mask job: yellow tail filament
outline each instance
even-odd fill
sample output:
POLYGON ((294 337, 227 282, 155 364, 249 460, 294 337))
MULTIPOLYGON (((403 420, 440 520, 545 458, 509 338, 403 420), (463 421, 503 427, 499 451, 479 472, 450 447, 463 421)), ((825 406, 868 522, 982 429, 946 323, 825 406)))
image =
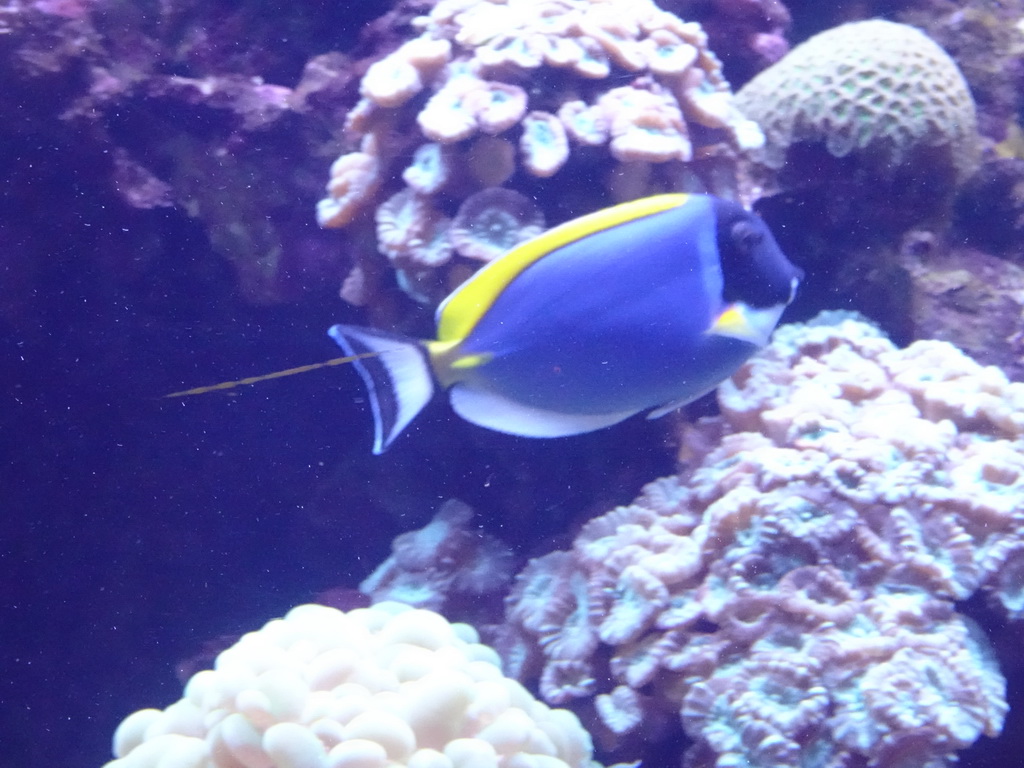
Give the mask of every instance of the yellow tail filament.
POLYGON ((349 356, 335 358, 325 361, 301 366, 256 376, 249 377, 234 381, 229 381, 175 392, 161 396, 165 398, 183 397, 230 389, 256 383, 303 373, 323 368, 346 364, 361 359, 376 356, 381 353, 376 351, 349 356))

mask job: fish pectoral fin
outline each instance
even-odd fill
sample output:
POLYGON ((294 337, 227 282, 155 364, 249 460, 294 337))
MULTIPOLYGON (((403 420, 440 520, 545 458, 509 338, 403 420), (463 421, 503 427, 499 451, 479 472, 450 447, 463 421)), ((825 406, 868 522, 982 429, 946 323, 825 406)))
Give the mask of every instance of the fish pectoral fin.
POLYGON ((565 413, 538 408, 514 401, 501 395, 466 384, 456 383, 449 392, 452 408, 462 418, 472 423, 492 430, 514 435, 539 438, 550 438, 574 435, 598 430, 619 423, 639 411, 633 410, 603 414, 583 414, 565 413))
POLYGON ((646 415, 646 419, 651 420, 657 419, 662 417, 681 408, 697 398, 688 397, 687 398, 673 401, 667 404, 657 408, 651 411, 646 415))
POLYGON ((672 401, 662 406, 655 408, 646 415, 646 419, 651 420, 660 418, 683 407, 696 400, 713 391, 718 387, 717 383, 686 397, 672 401))
POLYGON ((352 363, 366 385, 375 425, 374 454, 381 455, 432 398, 434 393, 434 379, 428 355, 423 344, 401 336, 353 326, 335 325, 327 332, 349 356, 360 356, 352 363))

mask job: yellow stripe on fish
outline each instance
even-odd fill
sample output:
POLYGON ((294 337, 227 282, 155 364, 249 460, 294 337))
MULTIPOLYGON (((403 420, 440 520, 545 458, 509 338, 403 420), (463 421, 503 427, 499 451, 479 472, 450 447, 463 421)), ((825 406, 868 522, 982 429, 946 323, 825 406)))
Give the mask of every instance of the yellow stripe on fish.
POLYGON ((510 282, 529 266, 562 246, 619 225, 682 205, 690 195, 677 193, 654 196, 632 201, 584 215, 555 227, 536 237, 517 246, 473 275, 468 281, 458 288, 441 304, 436 313, 438 343, 454 342, 465 338, 483 315, 510 282))

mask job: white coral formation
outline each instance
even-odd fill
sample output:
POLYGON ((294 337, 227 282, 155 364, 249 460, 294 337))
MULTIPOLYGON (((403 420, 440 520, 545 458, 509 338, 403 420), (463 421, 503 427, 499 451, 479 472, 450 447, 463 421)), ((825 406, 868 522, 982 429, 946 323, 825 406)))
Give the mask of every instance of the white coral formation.
POLYGON ((183 699, 163 710, 145 709, 128 716, 114 736, 115 759, 106 768, 368 768, 593 768, 590 739, 573 714, 538 703, 521 685, 503 676, 495 652, 479 643, 475 631, 466 625, 449 623, 436 613, 393 603, 343 613, 323 606, 305 605, 247 635, 218 657, 214 669, 197 673, 186 686, 183 699))
POLYGON ((587 523, 570 550, 535 559, 519 577, 507 609, 513 634, 502 641, 525 659, 518 673, 538 676, 543 697, 561 705, 593 699, 596 723, 616 740, 659 714, 678 711, 696 745, 686 764, 778 768, 802 766, 801 755, 819 754, 822 764, 943 765, 982 734, 998 735, 1006 712, 1004 682, 984 643, 953 605, 981 589, 1018 617, 1022 609, 1024 514, 1024 384, 1010 383, 999 371, 976 364, 949 344, 923 341, 899 350, 870 324, 835 314, 808 325, 782 326, 769 346, 747 364, 718 392, 723 415, 686 434, 689 471, 649 485, 637 501, 587 523))
POLYGON ((782 167, 789 147, 796 142, 821 142, 836 158, 864 150, 877 151, 889 164, 900 165, 921 147, 941 148, 962 181, 975 169, 979 153, 975 105, 967 84, 953 60, 930 37, 913 27, 880 19, 845 24, 818 34, 757 75, 737 93, 736 101, 742 111, 760 124, 767 138, 764 158, 769 167, 782 167))

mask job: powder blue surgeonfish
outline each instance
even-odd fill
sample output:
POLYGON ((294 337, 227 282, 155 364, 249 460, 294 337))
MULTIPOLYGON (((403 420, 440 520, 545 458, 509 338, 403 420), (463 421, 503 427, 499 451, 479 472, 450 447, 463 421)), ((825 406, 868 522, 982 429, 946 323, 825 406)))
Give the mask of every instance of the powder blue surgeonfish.
POLYGON ((557 437, 598 430, 646 410, 652 419, 677 408, 714 389, 766 342, 793 296, 803 273, 787 260, 763 221, 737 204, 707 195, 667 194, 622 204, 567 222, 521 244, 479 271, 446 299, 437 311, 437 339, 424 342, 374 330, 342 325, 333 325, 328 334, 351 356, 367 387, 375 422, 374 454, 382 453, 441 388, 447 390, 454 411, 464 419, 495 431, 531 437, 557 437))

